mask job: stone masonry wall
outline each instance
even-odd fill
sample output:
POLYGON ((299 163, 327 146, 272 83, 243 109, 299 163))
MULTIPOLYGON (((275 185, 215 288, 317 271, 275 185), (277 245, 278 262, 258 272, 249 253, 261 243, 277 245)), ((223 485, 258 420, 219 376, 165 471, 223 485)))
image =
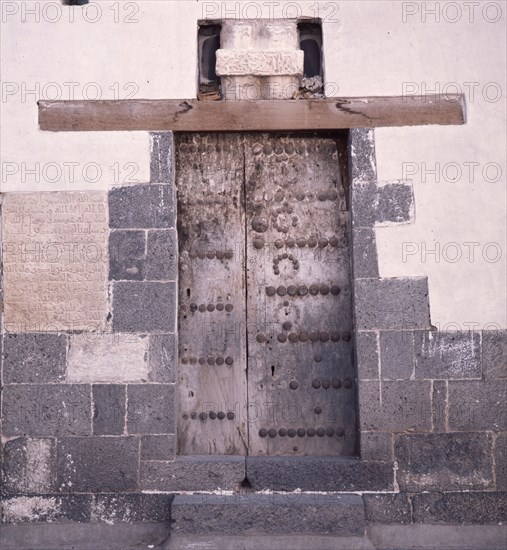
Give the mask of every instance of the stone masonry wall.
MULTIPOLYGON (((57 304, 75 299, 75 287, 62 283, 61 273, 67 274, 65 281, 89 280, 91 258, 73 263, 56 256, 36 257, 33 248, 23 249, 19 239, 5 240, 15 222, 31 247, 39 241, 35 233, 22 228, 45 227, 39 216, 48 216, 48 200, 40 211, 10 211, 9 198, 2 203, 3 229, 4 302, 7 316, 2 320, 1 354, 2 522, 6 525, 145 523, 169 525, 173 496, 180 491, 238 490, 245 475, 254 489, 362 492, 362 503, 350 502, 359 522, 389 524, 432 523, 497 523, 505 518, 507 482, 507 362, 506 351, 507 331, 447 332, 435 331, 430 322, 431 291, 425 278, 379 278, 374 226, 384 223, 410 223, 415 213, 410 182, 377 182, 373 130, 353 130, 350 134, 351 191, 357 356, 361 450, 358 460, 312 459, 254 459, 210 457, 175 457, 176 379, 176 308, 178 263, 172 133, 152 134, 151 182, 114 188, 107 194, 107 221, 97 221, 97 231, 105 223, 108 245, 94 266, 105 266, 106 305, 93 326, 86 327, 64 316, 57 304), (59 323, 56 330, 48 321, 35 327, 8 317, 18 299, 34 306, 26 309, 27 320, 41 314, 42 301, 27 301, 17 284, 33 283, 33 277, 46 281, 37 291, 49 299, 47 309, 59 323), (62 293, 55 301, 50 290, 62 293)), ((78 206, 75 214, 63 208, 61 223, 79 226, 85 235, 87 210, 78 206)), ((88 201, 72 198, 55 202, 71 207, 88 201)), ((76 302, 86 312, 90 306, 85 295, 76 302)), ((96 288, 87 298, 98 299, 96 288)), ((206 512, 199 519, 205 525, 206 512)))

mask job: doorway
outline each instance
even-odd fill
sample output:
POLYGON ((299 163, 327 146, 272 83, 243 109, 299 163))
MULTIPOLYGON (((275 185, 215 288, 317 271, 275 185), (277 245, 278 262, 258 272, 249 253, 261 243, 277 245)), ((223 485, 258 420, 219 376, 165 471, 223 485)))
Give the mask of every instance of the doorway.
POLYGON ((192 134, 176 134, 176 181, 178 197, 179 271, 179 389, 178 454, 185 455, 326 456, 348 456, 356 454, 356 375, 354 361, 348 196, 345 135, 232 133, 192 134))

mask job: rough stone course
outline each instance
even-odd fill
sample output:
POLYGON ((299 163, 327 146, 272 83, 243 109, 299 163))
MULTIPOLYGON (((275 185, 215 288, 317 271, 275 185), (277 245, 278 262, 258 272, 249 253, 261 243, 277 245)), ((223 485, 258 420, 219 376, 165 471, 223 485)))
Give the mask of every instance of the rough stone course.
POLYGON ((414 335, 416 358, 416 378, 441 379, 479 378, 481 374, 480 349, 480 333, 474 332, 416 331, 414 335))
POLYGON ((375 379, 379 379, 379 367, 378 344, 378 336, 376 332, 356 332, 355 339, 358 377, 362 380, 375 379))
POLYGON ((507 378, 507 330, 492 330, 490 331, 482 331, 482 367, 483 373, 486 378, 507 378))
POLYGON ((458 493, 422 493, 414 495, 412 500, 414 521, 418 523, 439 524, 495 524, 505 522, 507 515, 507 492, 460 492, 458 493))
POLYGON ((150 368, 149 379, 151 382, 166 383, 172 383, 176 381, 177 358, 176 341, 175 334, 158 334, 150 336, 149 351, 149 370, 150 368))
POLYGON ((91 430, 91 389, 89 385, 79 384, 27 385, 5 385, 3 389, 3 434, 10 436, 20 435, 43 436, 89 435, 91 430))
POLYGON ((144 492, 148 490, 165 491, 194 491, 237 490, 245 478, 245 458, 240 456, 230 456, 222 457, 210 455, 212 456, 178 456, 175 461, 141 461, 141 488, 144 492))
POLYGON ((449 381, 449 429, 458 431, 483 430, 507 431, 507 380, 503 380, 455 380, 449 381))
POLYGON ((353 256, 354 274, 355 278, 374 278, 379 276, 377 250, 375 232, 373 228, 355 228, 353 231, 353 256))
POLYGON ((176 439, 175 435, 170 434, 166 435, 143 435, 141 438, 141 460, 158 460, 165 461, 174 459, 176 448, 176 439))
POLYGON ((116 229, 171 228, 175 227, 175 207, 173 193, 168 185, 149 184, 126 186, 115 188, 109 192, 109 203, 110 227, 116 229))
POLYGON ((137 476, 138 466, 138 451, 139 445, 138 438, 132 437, 94 437, 82 437, 62 438, 58 439, 58 472, 57 477, 58 489, 62 492, 130 492, 138 490, 137 476))
POLYGON ((357 129, 351 129, 349 133, 349 139, 350 159, 349 164, 351 168, 351 178, 352 182, 358 182, 377 181, 376 155, 375 150, 375 130, 370 128, 359 128, 357 129))
POLYGON ((393 436, 391 433, 383 432, 363 432, 360 433, 360 456, 362 460, 380 461, 393 463, 392 462, 394 458, 393 453, 393 436))
POLYGON ((63 334, 33 334, 22 333, 18 334, 5 334, 3 341, 3 383, 53 383, 65 381, 66 363, 67 336, 63 334))
POLYGON ((20 437, 6 442, 3 449, 3 489, 5 493, 32 494, 41 494, 56 491, 56 449, 55 440, 50 438, 34 438, 20 437))
POLYGON ((360 279, 355 281, 355 292, 356 326, 357 330, 404 330, 429 328, 428 281, 423 277, 412 278, 360 279))
POLYGON ((149 337, 144 334, 120 333, 84 333, 71 335, 68 356, 67 381, 79 383, 120 383, 149 381, 150 373, 150 368, 148 356, 149 344, 149 337))
POLYGON ((395 379, 408 380, 413 376, 414 366, 414 336, 412 331, 385 331, 380 333, 380 344, 381 366, 382 379, 395 379))
POLYGON ((128 400, 127 423, 127 429, 129 434, 174 434, 175 430, 175 390, 174 385, 140 384, 138 385, 129 385, 127 392, 128 400))
POLYGON ((146 232, 141 230, 115 230, 110 232, 109 243, 109 280, 143 280, 145 273, 146 239, 146 232))
POLYGON ((34 523, 46 524, 51 523, 86 523, 90 521, 90 510, 93 497, 90 495, 53 495, 39 494, 41 495, 21 496, 19 495, 7 496, 2 499, 2 514, 1 523, 7 524, 34 523))
POLYGON ((495 472, 496 486, 497 490, 507 491, 507 433, 501 433, 496 436, 495 443, 495 472))
POLYGON ((392 494, 363 494, 365 509, 366 521, 371 524, 375 523, 386 524, 408 524, 412 522, 412 511, 408 495, 405 493, 396 493, 392 494))
POLYGON ((92 386, 93 396, 93 435, 122 435, 124 432, 126 407, 126 387, 122 385, 101 384, 92 386))
POLYGON ((210 495, 180 495, 173 500, 172 513, 174 533, 198 534, 202 533, 241 534, 254 535, 260 533, 270 533, 274 535, 316 533, 314 534, 363 535, 365 526, 363 503, 361 497, 356 495, 341 495, 337 496, 317 495, 258 495, 241 493, 237 495, 218 496, 210 495))
POLYGON ((166 283, 154 282, 119 282, 113 283, 113 330, 120 332, 173 332, 175 327, 175 284, 171 282, 166 283))
POLYGON ((395 450, 398 463, 397 480, 402 491, 431 491, 476 490, 493 488, 492 436, 485 433, 469 432, 471 433, 443 433, 398 435, 396 439, 395 450))
POLYGON ((151 154, 150 157, 150 183, 172 183, 173 179, 173 159, 174 141, 172 132, 161 132, 159 133, 150 133, 151 154))
POLYGON ((359 422, 362 430, 369 431, 399 432, 408 431, 428 431, 432 428, 431 419, 431 386, 429 381, 406 380, 406 381, 360 381, 359 386, 359 422))
POLYGON ((297 489, 304 491, 352 491, 369 490, 374 491, 391 490, 393 482, 393 471, 392 464, 371 461, 330 457, 262 457, 246 457, 247 478, 255 490, 271 489, 277 491, 293 491, 297 489))

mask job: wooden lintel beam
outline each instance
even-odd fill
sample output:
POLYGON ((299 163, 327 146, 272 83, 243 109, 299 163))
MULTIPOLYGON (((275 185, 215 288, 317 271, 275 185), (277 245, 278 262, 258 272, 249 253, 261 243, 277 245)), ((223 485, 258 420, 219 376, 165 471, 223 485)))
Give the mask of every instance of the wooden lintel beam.
POLYGON ((39 101, 39 122, 41 130, 57 132, 62 131, 173 131, 178 132, 279 131, 325 130, 367 127, 409 126, 422 125, 460 125, 465 123, 464 95, 448 95, 338 98, 299 100, 220 101, 176 100, 157 100, 39 101))

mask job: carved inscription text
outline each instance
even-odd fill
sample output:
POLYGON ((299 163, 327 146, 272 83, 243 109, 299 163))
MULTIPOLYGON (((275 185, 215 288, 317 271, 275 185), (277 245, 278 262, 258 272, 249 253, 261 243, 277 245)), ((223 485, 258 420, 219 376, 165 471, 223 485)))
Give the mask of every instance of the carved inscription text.
POLYGON ((5 195, 3 206, 3 221, 4 309, 6 330, 10 332, 37 332, 73 330, 104 330, 107 313, 107 241, 108 237, 107 194, 99 191, 76 192, 14 193, 5 195))

